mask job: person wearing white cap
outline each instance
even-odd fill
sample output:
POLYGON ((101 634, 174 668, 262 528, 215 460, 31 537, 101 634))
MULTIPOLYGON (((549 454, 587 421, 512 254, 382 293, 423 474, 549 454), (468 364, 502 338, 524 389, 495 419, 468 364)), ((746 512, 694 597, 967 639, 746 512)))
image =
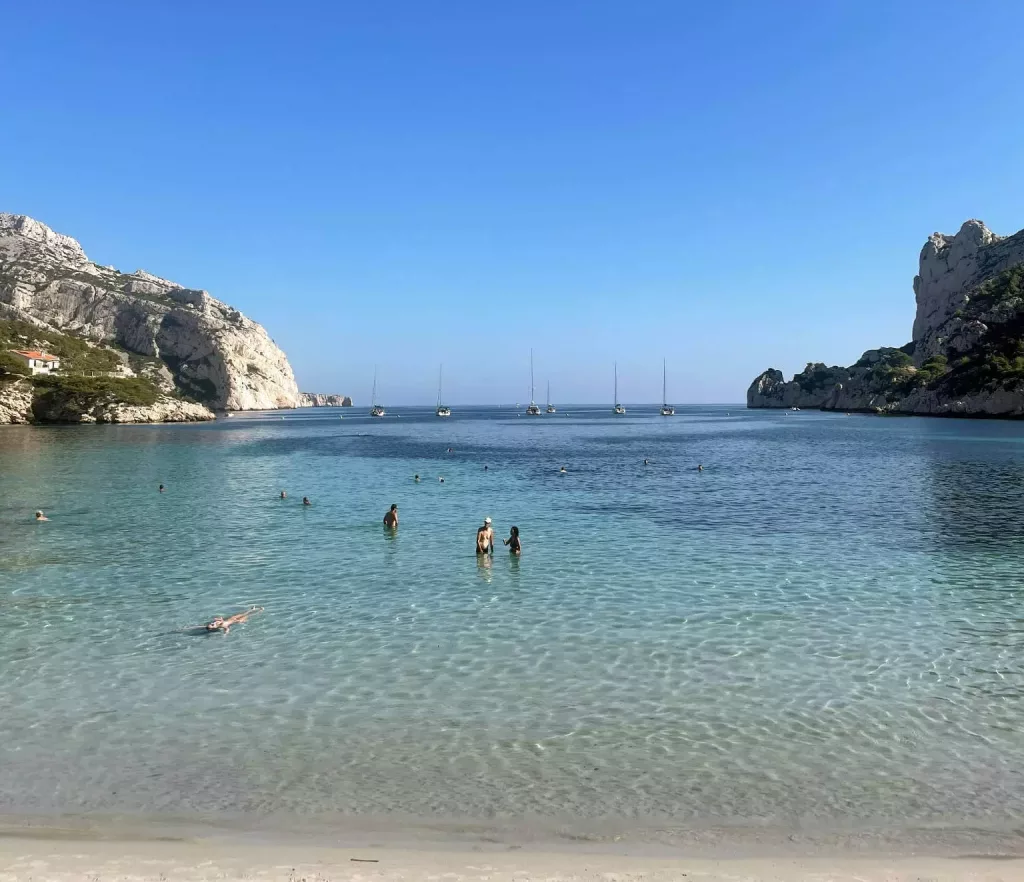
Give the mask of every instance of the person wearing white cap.
POLYGON ((493 554, 493 549, 494 537, 491 517, 485 517, 483 525, 477 530, 476 545, 476 554, 493 554))

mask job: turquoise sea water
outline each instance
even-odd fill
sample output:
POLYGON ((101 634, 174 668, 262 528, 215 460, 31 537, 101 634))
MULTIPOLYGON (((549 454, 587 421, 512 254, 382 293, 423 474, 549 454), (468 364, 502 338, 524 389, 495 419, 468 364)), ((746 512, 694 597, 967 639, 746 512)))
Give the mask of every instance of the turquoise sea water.
POLYGON ((643 407, 615 419, 604 409, 569 408, 569 413, 526 419, 507 409, 457 411, 447 422, 413 408, 374 422, 361 412, 322 410, 229 419, 205 426, 21 428, 0 429, 0 810, 6 813, 506 819, 691 825, 743 823, 782 827, 883 824, 1012 828, 1024 811, 1024 424, 687 408, 668 420, 643 407), (522 529, 523 556, 480 560, 473 554, 474 529, 487 514, 501 537, 514 522, 522 529), (196 636, 183 628, 255 604, 267 610, 225 636, 196 636), (392 501, 400 505, 401 527, 393 537, 380 521, 392 501), (37 507, 52 520, 33 523, 37 507))

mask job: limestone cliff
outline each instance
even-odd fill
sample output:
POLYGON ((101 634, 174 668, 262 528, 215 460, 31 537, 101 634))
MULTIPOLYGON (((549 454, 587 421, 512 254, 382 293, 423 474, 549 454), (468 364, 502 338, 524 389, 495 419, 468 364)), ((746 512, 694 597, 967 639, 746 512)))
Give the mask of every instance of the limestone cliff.
POLYGON ((337 394, 307 393, 299 393, 298 407, 349 407, 353 406, 351 397, 337 394))
POLYGON ((748 408, 792 407, 887 413, 1005 417, 1024 417, 1024 230, 1006 238, 995 235, 979 221, 971 220, 954 236, 932 234, 922 251, 914 284, 917 306, 912 341, 904 347, 869 350, 850 368, 810 364, 789 383, 778 370, 767 370, 754 380, 747 392, 748 408))
POLYGON ((90 262, 79 243, 26 216, 0 214, 0 318, 16 318, 121 347, 137 355, 159 358, 170 371, 178 389, 216 409, 241 410, 296 407, 299 393, 288 360, 260 325, 201 290, 189 289, 141 270, 128 274, 90 262))

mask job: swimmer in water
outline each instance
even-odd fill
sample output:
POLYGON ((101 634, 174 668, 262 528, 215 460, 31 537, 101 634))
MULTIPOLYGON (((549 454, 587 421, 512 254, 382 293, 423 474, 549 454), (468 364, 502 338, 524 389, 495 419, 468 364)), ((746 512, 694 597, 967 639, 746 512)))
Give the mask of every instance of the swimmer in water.
POLYGON ((644 459, 643 463, 646 467, 647 466, 649 465, 649 461, 648 459, 644 459))
POLYGON ((703 472, 704 468, 702 464, 699 464, 695 469, 699 472, 703 472))
POLYGON ((308 497, 304 496, 302 502, 303 506, 311 506, 312 504, 308 497))
POLYGON ((285 499, 287 498, 287 494, 285 490, 281 490, 279 499, 285 499))
POLYGON ((521 544, 519 536, 519 529, 516 525, 510 528, 510 537, 502 541, 509 549, 510 553, 517 556, 521 554, 521 544))
POLYGON ((252 606, 248 611, 225 618, 220 616, 215 617, 208 623, 204 626, 207 632, 215 632, 219 631, 225 634, 229 632, 231 625, 246 622, 250 615, 254 613, 263 611, 263 607, 252 606))
POLYGON ((165 488, 163 484, 160 484, 158 488, 158 492, 162 493, 165 492, 165 488))
POLYGON ((41 522, 48 521, 48 519, 42 511, 36 511, 34 517, 37 522, 41 522))
POLYGON ((417 474, 415 475, 414 476, 414 482, 419 483, 420 483, 421 480, 419 475, 417 474))
POLYGON ((560 469, 560 474, 567 474, 567 468, 563 465, 560 469))
POLYGON ((478 555, 483 554, 493 554, 494 537, 492 526, 492 519, 489 517, 485 517, 483 525, 478 529, 476 539, 476 552, 478 555))
POLYGON ((392 504, 389 511, 385 515, 383 519, 384 526, 389 529, 396 529, 399 523, 398 508, 397 504, 392 504))
POLYGON ((445 483, 445 480, 443 476, 439 476, 439 483, 445 483))
POLYGON ((488 470, 488 466, 486 464, 483 468, 484 471, 486 471, 488 470))

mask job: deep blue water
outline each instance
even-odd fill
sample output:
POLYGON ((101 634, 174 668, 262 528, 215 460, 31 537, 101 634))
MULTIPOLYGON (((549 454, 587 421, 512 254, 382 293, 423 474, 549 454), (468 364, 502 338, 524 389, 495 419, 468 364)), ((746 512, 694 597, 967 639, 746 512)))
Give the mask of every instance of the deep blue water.
POLYGON ((235 418, 204 426, 21 428, 0 429, 0 809, 9 812, 345 815, 753 823, 1014 825, 1021 817, 1024 792, 1024 424, 684 408, 672 419, 640 407, 619 419, 600 409, 568 408, 569 413, 527 419, 510 410, 457 411, 447 422, 414 408, 372 422, 363 412, 324 410, 235 418), (519 525, 524 555, 476 558, 474 530, 487 514, 501 537, 519 525), (267 610, 225 636, 194 636, 186 627, 256 604, 267 610), (401 507, 398 535, 384 532, 380 520, 392 501, 401 507))

